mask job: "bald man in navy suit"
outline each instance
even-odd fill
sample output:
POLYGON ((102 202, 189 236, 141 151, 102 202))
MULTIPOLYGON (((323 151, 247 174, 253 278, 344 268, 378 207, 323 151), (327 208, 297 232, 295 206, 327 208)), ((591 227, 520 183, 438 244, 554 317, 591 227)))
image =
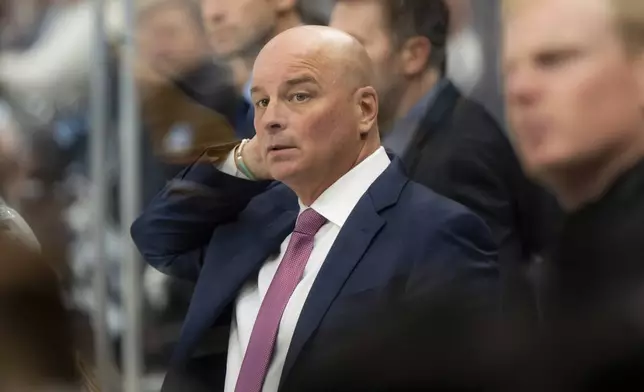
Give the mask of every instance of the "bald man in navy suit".
POLYGON ((298 27, 280 34, 265 46, 255 62, 252 90, 257 136, 238 145, 222 145, 208 149, 202 159, 181 173, 156 198, 132 227, 132 236, 148 263, 165 273, 198 282, 163 390, 285 391, 302 389, 292 382, 303 377, 313 379, 316 373, 302 373, 305 364, 334 346, 327 336, 350 336, 361 319, 390 304, 425 301, 428 308, 457 298, 468 305, 466 313, 480 308, 493 313, 498 305, 498 275, 495 246, 486 224, 466 208, 408 180, 401 162, 381 146, 377 122, 378 104, 370 61, 363 47, 353 37, 328 27, 298 27))

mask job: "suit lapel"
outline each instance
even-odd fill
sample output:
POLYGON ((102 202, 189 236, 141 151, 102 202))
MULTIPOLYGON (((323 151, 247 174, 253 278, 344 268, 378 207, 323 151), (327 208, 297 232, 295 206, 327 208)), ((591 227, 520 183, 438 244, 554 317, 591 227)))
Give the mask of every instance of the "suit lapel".
POLYGON ((173 356, 173 363, 180 363, 187 359, 206 330, 213 325, 222 312, 235 298, 242 285, 260 268, 269 255, 279 249, 281 244, 288 235, 293 230, 297 216, 298 209, 282 210, 277 214, 269 214, 264 221, 260 221, 252 227, 245 226, 242 240, 236 246, 231 247, 238 253, 234 255, 215 255, 218 260, 210 262, 206 261, 195 289, 181 333, 181 337, 173 356))
POLYGON ((369 198, 362 198, 341 230, 322 267, 307 298, 291 342, 282 374, 282 382, 286 378, 303 347, 318 327, 329 308, 376 235, 385 223, 375 210, 369 198))
POLYGON ((376 236, 387 222, 380 215, 381 211, 397 203, 401 193, 408 181, 402 162, 389 153, 392 163, 372 185, 356 206, 338 235, 310 291, 296 327, 283 368, 280 384, 283 384, 306 343, 314 334, 335 299, 376 236))

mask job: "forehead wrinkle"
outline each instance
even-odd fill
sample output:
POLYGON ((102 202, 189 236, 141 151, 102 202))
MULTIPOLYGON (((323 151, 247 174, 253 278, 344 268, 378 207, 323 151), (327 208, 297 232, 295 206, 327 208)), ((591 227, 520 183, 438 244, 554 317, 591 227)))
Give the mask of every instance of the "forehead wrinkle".
MULTIPOLYGON (((286 71, 283 80, 279 80, 279 86, 282 87, 286 84, 286 87, 291 87, 295 83, 291 83, 297 79, 301 79, 301 83, 307 82, 315 84, 323 88, 324 81, 321 78, 320 73, 315 65, 306 61, 301 61, 300 63, 290 64, 286 67, 286 71), (309 79, 311 80, 304 80, 309 79)), ((265 88, 261 84, 261 74, 259 74, 260 77, 254 79, 260 83, 254 85, 251 89, 251 93, 265 88)))

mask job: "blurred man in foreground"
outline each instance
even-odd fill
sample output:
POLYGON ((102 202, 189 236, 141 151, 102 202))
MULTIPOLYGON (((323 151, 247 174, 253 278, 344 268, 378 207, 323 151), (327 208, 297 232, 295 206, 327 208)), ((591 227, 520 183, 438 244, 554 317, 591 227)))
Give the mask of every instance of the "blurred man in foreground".
MULTIPOLYGON (((288 30, 271 40, 258 55, 253 72, 252 98, 256 108, 255 121, 258 136, 237 146, 215 146, 205 153, 220 167, 201 161, 184 171, 159 195, 132 227, 133 238, 148 262, 163 272, 198 282, 165 385, 166 390, 212 390, 225 386, 225 391, 309 391, 320 382, 318 368, 335 364, 327 361, 337 342, 362 330, 356 327, 383 305, 421 299, 426 308, 443 307, 452 299, 467 304, 463 315, 469 317, 478 310, 495 311, 498 305, 498 273, 495 263, 495 247, 483 221, 462 206, 408 180, 400 161, 381 148, 377 122, 378 104, 370 61, 363 47, 349 35, 331 28, 307 26, 288 30), (225 328, 228 348, 225 361, 203 353, 205 340, 214 325, 225 328)), ((379 384, 378 377, 362 374, 358 381, 363 386, 379 384)), ((356 363, 341 366, 343 371, 360 368, 356 363)))
MULTIPOLYGON (((554 352, 547 356, 553 368, 562 371, 571 383, 565 390, 575 390, 585 383, 599 390, 621 390, 621 384, 642 377, 644 326, 641 318, 644 280, 644 2, 637 0, 505 0, 504 5, 504 63, 507 109, 513 137, 525 171, 551 189, 567 212, 561 236, 547 258, 543 293, 546 319, 555 337, 554 352)), ((554 373, 549 377, 561 381, 560 374, 554 373)))
POLYGON ((492 116, 479 104, 463 96, 446 74, 447 45, 451 19, 444 0, 341 0, 335 5, 330 24, 354 36, 364 45, 374 64, 376 72, 376 85, 380 98, 380 120, 384 146, 401 157, 411 178, 435 191, 468 207, 486 221, 499 248, 499 260, 504 278, 506 303, 511 311, 531 316, 535 316, 535 301, 525 273, 532 256, 542 251, 549 215, 543 214, 544 194, 525 178, 509 141, 492 116))

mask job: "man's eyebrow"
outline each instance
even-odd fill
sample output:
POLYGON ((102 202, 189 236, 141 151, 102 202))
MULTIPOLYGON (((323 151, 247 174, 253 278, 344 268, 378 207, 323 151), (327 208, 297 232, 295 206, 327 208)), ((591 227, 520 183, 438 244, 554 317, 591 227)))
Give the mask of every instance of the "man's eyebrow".
POLYGON ((291 87, 294 86, 307 83, 318 84, 317 80, 314 77, 310 76, 300 76, 302 77, 297 77, 286 81, 285 84, 291 87))
MULTIPOLYGON (((302 76, 300 77, 296 77, 288 80, 284 83, 289 87, 292 87, 297 85, 310 83, 312 84, 319 85, 318 81, 313 77, 311 76, 302 76)), ((256 85, 251 87, 250 91, 251 95, 253 93, 255 93, 262 89, 260 88, 262 87, 256 85)))

